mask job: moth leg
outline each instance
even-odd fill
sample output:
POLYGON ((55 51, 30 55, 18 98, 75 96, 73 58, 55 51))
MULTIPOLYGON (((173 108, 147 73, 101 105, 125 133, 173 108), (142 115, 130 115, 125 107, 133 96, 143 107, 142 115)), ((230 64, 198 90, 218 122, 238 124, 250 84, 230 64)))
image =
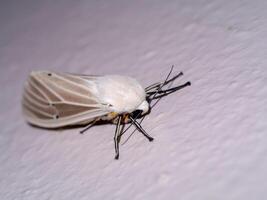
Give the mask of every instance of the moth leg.
POLYGON ((146 133, 146 132, 142 127, 133 117, 129 115, 129 117, 132 121, 135 126, 138 130, 140 132, 147 138, 150 142, 154 140, 155 139, 146 133))
POLYGON ((122 116, 118 116, 118 120, 116 126, 115 134, 114 136, 115 152, 116 156, 115 154, 115 159, 119 159, 119 144, 121 133, 120 134, 121 130, 121 124, 122 116))
POLYGON ((125 123, 121 123, 121 128, 120 133, 118 137, 118 142, 120 143, 122 135, 123 135, 125 126, 125 123))
POLYGON ((90 123, 80 131, 80 134, 84 134, 84 132, 85 132, 93 126, 95 125, 95 124, 98 120, 98 118, 96 119, 92 122, 90 123))

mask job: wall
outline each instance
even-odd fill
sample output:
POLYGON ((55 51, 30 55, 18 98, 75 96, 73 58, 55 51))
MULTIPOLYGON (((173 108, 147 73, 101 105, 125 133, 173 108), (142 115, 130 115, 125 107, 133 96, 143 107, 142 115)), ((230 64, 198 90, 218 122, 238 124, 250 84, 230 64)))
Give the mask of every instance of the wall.
POLYGON ((267 44, 267 1, 234 0, 230 1, 217 0, 213 1, 206 0, 152 1, 53 1, 13 0, 0 3, 0 83, 1 87, 0 122, 1 131, 0 138, 0 199, 10 200, 19 199, 36 200, 101 199, 177 199, 190 200, 267 199, 267 135, 267 88, 266 84, 267 44), (119 161, 114 160, 114 149, 113 138, 115 126, 107 125, 93 127, 84 135, 78 134, 79 128, 59 130, 48 130, 31 127, 25 122, 21 112, 21 98, 24 82, 31 70, 44 69, 89 74, 118 74, 133 76, 145 86, 164 79, 171 65, 175 65, 175 74, 182 70, 185 75, 174 83, 177 85, 191 80, 192 86, 167 97, 160 101, 143 123, 143 127, 156 139, 151 144, 140 134, 136 133, 126 144, 121 146, 121 156, 119 161))

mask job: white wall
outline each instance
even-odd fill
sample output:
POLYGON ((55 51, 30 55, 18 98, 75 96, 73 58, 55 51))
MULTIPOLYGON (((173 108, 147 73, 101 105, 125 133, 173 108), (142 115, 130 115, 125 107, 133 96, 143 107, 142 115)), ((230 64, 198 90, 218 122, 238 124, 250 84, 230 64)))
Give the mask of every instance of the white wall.
POLYGON ((50 1, 13 1, 0 2, 0 93, 1 97, 0 112, 0 199, 6 200, 23 199, 27 200, 118 199, 177 199, 190 200, 267 199, 267 176, 267 71, 267 2, 263 0, 253 1, 248 0, 218 1, 199 0, 157 1, 50 1), (24 81, 31 70, 46 69, 88 74, 119 74, 133 76, 145 86, 151 83, 164 79, 173 63, 176 72, 183 71, 184 75, 176 84, 192 81, 192 86, 162 100, 143 123, 144 128, 156 139, 151 144, 140 134, 136 133, 129 142, 121 147, 121 156, 119 161, 114 160, 114 151, 113 136, 115 127, 111 125, 98 126, 93 128, 84 135, 77 134, 80 129, 57 130, 53 131, 31 127, 23 119, 20 103, 24 81))

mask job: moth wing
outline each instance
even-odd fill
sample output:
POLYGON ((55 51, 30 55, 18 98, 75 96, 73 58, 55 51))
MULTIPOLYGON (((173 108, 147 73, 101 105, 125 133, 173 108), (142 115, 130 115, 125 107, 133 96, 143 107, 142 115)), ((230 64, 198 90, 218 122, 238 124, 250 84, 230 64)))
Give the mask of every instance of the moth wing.
POLYGON ((26 83, 22 101, 24 114, 28 122, 34 125, 46 128, 56 128, 71 125, 89 123, 96 119, 109 113, 110 112, 97 96, 97 88, 95 84, 97 76, 83 76, 71 74, 49 72, 45 71, 36 71, 31 73, 26 83))

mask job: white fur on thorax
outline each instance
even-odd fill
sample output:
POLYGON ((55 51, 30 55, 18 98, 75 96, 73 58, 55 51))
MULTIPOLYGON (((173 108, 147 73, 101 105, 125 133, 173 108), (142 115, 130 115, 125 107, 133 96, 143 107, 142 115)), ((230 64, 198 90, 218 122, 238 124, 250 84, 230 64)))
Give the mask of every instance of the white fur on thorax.
POLYGON ((130 113, 135 110, 140 109, 144 110, 148 109, 148 105, 145 98, 146 96, 145 90, 143 88, 136 80, 130 77, 125 76, 113 75, 109 75, 105 76, 98 77, 95 81, 96 95, 100 101, 104 104, 110 105, 110 109, 114 112, 119 113, 130 113))

